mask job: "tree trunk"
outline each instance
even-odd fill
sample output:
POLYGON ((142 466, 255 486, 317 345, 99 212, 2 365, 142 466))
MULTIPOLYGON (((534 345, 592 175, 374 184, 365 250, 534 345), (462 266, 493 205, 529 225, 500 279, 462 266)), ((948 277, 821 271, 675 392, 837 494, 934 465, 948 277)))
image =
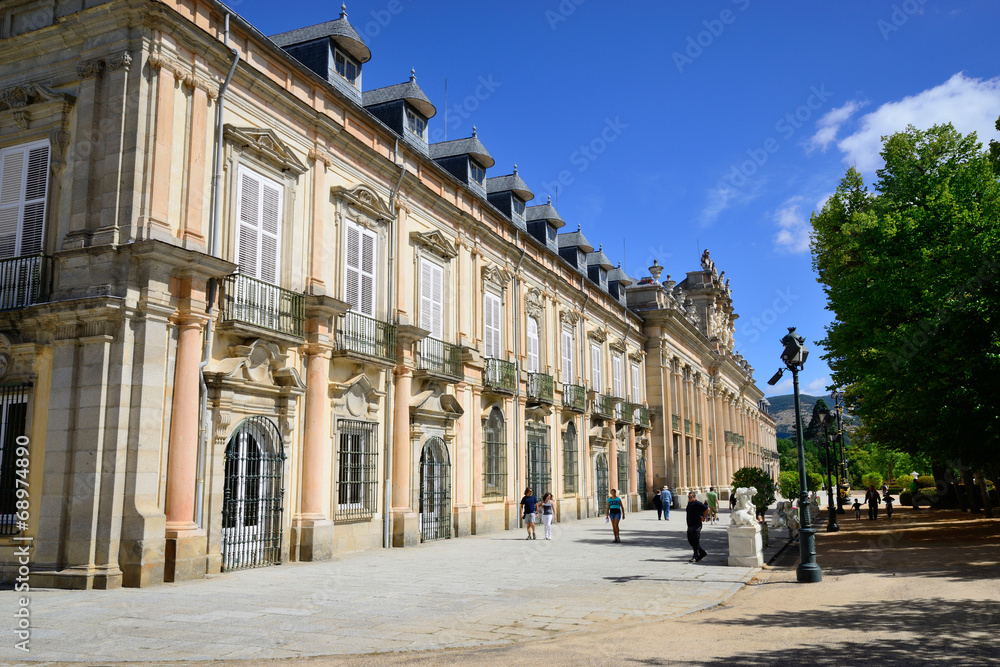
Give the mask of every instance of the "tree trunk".
POLYGON ((982 495, 983 504, 985 511, 985 516, 988 518, 993 518, 992 504, 989 495, 986 483, 985 473, 981 472, 978 475, 978 485, 982 495))
POLYGON ((965 508, 966 503, 973 513, 979 513, 981 509, 975 490, 975 483, 972 471, 967 465, 960 468, 965 493, 959 495, 964 495, 963 504, 963 510, 967 509, 965 508))

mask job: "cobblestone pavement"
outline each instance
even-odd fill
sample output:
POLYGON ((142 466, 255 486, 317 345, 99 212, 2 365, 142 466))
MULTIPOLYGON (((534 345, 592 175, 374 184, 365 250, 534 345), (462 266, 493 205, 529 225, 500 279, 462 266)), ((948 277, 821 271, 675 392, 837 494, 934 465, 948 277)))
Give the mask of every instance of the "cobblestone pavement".
POLYGON ((622 544, 614 544, 603 518, 553 526, 553 540, 525 541, 523 532, 512 531, 425 544, 416 547, 355 553, 321 563, 297 563, 219 575, 200 581, 107 591, 36 590, 31 592, 31 652, 13 650, 13 626, 0 652, 0 661, 37 664, 41 661, 125 662, 230 659, 265 659, 503 644, 623 621, 676 616, 717 605, 738 590, 754 574, 751 568, 725 567, 727 517, 703 529, 703 545, 710 555, 699 564, 689 564, 683 513, 674 512, 671 522, 657 521, 653 511, 628 515, 622 523, 622 544))

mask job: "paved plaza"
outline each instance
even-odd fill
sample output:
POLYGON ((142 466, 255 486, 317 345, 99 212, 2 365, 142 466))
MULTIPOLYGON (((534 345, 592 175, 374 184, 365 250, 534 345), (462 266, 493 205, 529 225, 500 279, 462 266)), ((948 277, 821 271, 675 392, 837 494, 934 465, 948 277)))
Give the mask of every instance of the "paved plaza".
POLYGON ((416 547, 355 553, 321 563, 299 563, 218 575, 205 580, 137 589, 102 591, 35 590, 31 592, 31 653, 16 652, 7 641, 0 651, 0 661, 31 663, 41 661, 131 662, 165 660, 262 659, 509 644, 520 640, 551 637, 567 631, 608 626, 608 621, 629 621, 678 616, 717 605, 741 588, 755 570, 725 566, 727 517, 704 529, 703 545, 710 554, 703 562, 689 565, 683 513, 674 512, 670 522, 657 521, 653 510, 627 516, 622 523, 622 544, 612 544, 610 527, 600 518, 553 526, 554 540, 526 541, 520 530, 425 544, 416 547))

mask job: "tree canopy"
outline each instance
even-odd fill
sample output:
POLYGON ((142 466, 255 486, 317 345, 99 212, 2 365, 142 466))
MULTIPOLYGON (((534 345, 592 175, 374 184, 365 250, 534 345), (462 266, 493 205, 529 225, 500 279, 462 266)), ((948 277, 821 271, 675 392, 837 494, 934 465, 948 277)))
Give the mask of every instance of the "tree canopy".
POLYGON ((997 470, 1000 453, 997 373, 1000 369, 1000 191, 992 154, 983 150, 974 133, 964 136, 947 123, 923 131, 912 127, 883 139, 883 166, 870 193, 858 172, 850 167, 835 193, 811 220, 814 231, 813 262, 835 317, 823 342, 835 385, 846 387, 846 403, 863 422, 872 441, 895 450, 926 454, 931 461, 997 470))

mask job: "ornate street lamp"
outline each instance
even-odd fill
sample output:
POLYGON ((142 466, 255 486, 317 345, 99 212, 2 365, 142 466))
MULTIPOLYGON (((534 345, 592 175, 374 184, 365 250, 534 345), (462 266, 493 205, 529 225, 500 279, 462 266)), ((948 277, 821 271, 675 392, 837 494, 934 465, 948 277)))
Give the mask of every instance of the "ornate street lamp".
MULTIPOLYGON (((815 531, 811 524, 805 465, 798 373, 803 368, 808 355, 804 338, 795 332, 796 327, 788 327, 789 333, 780 340, 784 348, 780 358, 788 369, 792 371, 795 408, 797 451, 800 486, 799 504, 800 520, 799 536, 800 550, 800 562, 797 568, 797 581, 801 583, 816 583, 822 580, 821 570, 815 559, 815 531)), ((779 368, 778 372, 768 381, 769 385, 777 384, 785 369, 779 368)))
MULTIPOLYGON (((827 409, 821 409, 817 411, 817 415, 823 425, 824 438, 826 451, 827 473, 828 509, 828 519, 827 532, 835 532, 839 531, 839 526, 836 521, 836 510, 834 504, 832 477, 832 461, 830 451, 830 427, 836 423, 836 416, 827 409)), ((838 498, 840 496, 838 488, 838 498)))

